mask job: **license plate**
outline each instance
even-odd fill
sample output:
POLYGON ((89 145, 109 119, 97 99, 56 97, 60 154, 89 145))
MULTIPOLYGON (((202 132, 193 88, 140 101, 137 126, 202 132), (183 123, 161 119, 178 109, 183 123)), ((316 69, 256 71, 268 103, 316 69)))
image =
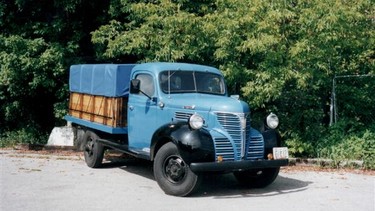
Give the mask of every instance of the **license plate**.
POLYGON ((273 157, 275 160, 282 159, 288 159, 289 157, 288 148, 286 147, 274 147, 273 150, 273 157))

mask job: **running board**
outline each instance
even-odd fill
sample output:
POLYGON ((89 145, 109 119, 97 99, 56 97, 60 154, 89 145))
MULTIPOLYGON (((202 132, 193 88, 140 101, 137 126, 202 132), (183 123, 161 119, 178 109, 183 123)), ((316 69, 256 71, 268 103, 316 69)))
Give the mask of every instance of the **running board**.
POLYGON ((129 149, 128 145, 122 144, 117 143, 117 142, 105 139, 97 139, 98 142, 105 146, 113 149, 130 155, 135 157, 143 159, 150 160, 150 156, 148 155, 143 154, 139 153, 129 150, 129 149))

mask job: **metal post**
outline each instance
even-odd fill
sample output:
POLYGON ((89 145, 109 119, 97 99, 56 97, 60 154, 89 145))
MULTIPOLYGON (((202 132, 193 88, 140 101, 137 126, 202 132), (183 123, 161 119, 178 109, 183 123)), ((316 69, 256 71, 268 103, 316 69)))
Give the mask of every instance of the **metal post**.
POLYGON ((356 78, 371 77, 375 77, 375 75, 367 74, 365 75, 350 75, 334 76, 332 82, 332 92, 331 96, 330 115, 330 121, 329 125, 331 126, 336 123, 338 118, 337 115, 337 108, 336 89, 336 79, 341 78, 356 78))
POLYGON ((335 75, 332 80, 332 91, 331 95, 330 110, 330 121, 329 125, 332 126, 334 121, 334 117, 333 113, 335 109, 334 107, 335 101, 335 75))
POLYGON ((338 111, 337 106, 336 91, 336 76, 334 77, 333 86, 333 110, 334 114, 333 119, 334 124, 338 123, 337 122, 337 109, 338 111))

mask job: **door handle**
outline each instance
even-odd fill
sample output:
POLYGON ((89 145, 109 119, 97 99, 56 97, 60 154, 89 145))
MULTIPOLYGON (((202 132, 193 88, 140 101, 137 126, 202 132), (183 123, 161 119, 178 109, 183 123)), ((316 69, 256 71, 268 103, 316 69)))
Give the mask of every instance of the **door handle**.
POLYGON ((134 106, 129 106, 129 110, 133 111, 134 110, 134 106))

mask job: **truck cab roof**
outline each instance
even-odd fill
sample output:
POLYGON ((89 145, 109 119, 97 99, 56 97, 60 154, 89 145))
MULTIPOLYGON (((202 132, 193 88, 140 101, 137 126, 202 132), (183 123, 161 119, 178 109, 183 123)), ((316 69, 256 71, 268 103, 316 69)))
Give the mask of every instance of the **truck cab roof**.
POLYGON ((210 72, 222 75, 221 74, 221 72, 217 69, 213 67, 202 65, 185 63, 181 63, 163 62, 153 62, 149 63, 144 63, 135 65, 133 69, 133 72, 137 70, 147 70, 152 71, 155 73, 159 73, 163 71, 172 70, 180 70, 191 71, 210 72))

